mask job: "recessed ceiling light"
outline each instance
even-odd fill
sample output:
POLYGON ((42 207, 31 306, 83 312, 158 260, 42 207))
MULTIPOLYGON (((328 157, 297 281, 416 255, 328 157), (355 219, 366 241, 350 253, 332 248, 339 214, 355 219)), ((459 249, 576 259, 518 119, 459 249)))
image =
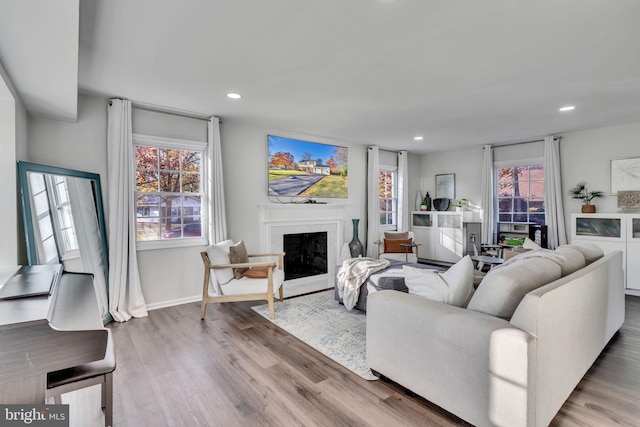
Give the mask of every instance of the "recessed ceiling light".
POLYGON ((229 98, 234 99, 238 99, 242 98, 242 95, 238 93, 228 93, 226 96, 229 98))
POLYGON ((575 106, 567 106, 559 108, 559 111, 563 112, 566 111, 570 111, 575 109, 575 106))
POLYGON ((423 136, 416 136, 415 135, 414 140, 419 141, 424 139, 423 136))

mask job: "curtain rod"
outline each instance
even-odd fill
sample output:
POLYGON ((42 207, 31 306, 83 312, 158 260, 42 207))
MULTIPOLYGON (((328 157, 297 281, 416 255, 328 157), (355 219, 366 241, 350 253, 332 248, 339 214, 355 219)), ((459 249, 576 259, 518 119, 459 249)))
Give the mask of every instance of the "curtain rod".
POLYGON ((207 115, 200 113, 168 107, 160 106, 152 104, 133 101, 131 101, 132 107, 133 108, 140 110, 163 113, 168 114, 191 118, 194 119, 208 121, 212 115, 207 115))
MULTIPOLYGON (((502 144, 496 144, 492 146, 492 148, 496 148, 503 147, 519 145, 524 144, 539 142, 544 142, 544 139, 540 139, 536 140, 526 141, 510 143, 502 144)), ((558 140, 561 138, 559 137, 554 137, 554 140, 558 140)), ((485 149, 484 145, 483 147, 482 146, 483 150, 485 149)))
MULTIPOLYGON (((399 152, 400 151, 405 151, 407 150, 403 150, 396 151, 385 149, 378 147, 379 152, 380 151, 383 151, 391 153, 398 154, 399 152)), ((371 148, 370 146, 369 149, 371 148)))

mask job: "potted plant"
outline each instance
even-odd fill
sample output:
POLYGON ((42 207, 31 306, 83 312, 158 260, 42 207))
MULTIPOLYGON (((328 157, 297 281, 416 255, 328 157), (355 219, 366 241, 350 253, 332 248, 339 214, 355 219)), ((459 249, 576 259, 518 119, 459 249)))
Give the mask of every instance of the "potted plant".
POLYGON ((580 182, 568 191, 570 196, 575 199, 579 199, 583 201, 582 209, 582 213, 596 213, 596 206, 590 203, 595 198, 603 197, 604 193, 601 191, 588 191, 586 184, 586 182, 580 182))
POLYGON ((456 211, 461 212, 470 210, 469 205, 469 200, 465 198, 461 198, 452 204, 452 206, 456 207, 456 211))

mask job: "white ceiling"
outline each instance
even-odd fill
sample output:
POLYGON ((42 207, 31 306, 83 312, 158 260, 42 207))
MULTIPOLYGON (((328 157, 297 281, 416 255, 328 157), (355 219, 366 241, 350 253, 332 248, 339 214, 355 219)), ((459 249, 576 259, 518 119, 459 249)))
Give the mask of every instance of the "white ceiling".
MULTIPOLYGON (((640 121, 640 0, 449 1, 437 0, 80 0, 78 89, 82 92, 121 97, 150 104, 215 115, 230 120, 314 136, 419 152, 460 148, 474 145, 536 139, 542 136, 640 121), (244 94, 243 99, 233 101, 224 96, 232 90, 244 94), (577 106, 573 112, 559 113, 557 108, 570 104, 577 106), (412 141, 415 135, 425 136, 421 142, 412 141)), ((55 85, 47 75, 57 71, 40 62, 74 65, 65 48, 51 52, 26 40, 8 48, 30 53, 17 57, 7 53, 7 42, 0 43, 0 57, 30 111, 42 113, 52 100, 36 98, 39 79, 55 85)), ((72 10, 46 10, 49 26, 73 26, 72 10)), ((29 27, 30 36, 41 33, 38 42, 48 42, 54 31, 29 27)), ((76 74, 65 69, 56 74, 65 90, 76 74)), ((50 112, 78 108, 73 101, 50 112)), ((27 0, 39 4, 37 15, 47 0, 27 0)), ((14 7, 20 0, 8 0, 14 7)))

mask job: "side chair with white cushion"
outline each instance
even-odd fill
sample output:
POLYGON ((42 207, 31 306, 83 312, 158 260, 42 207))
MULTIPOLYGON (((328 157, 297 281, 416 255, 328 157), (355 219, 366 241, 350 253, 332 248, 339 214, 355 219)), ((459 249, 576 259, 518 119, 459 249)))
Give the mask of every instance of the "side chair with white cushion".
POLYGON ((207 304, 217 302, 236 302, 241 301, 264 300, 268 301, 271 319, 275 319, 274 302, 274 294, 278 291, 279 301, 283 301, 283 292, 284 272, 282 267, 284 252, 255 254, 247 254, 243 240, 235 244, 232 240, 228 240, 207 247, 206 251, 201 252, 205 270, 203 288, 203 295, 201 309, 201 319, 204 319, 207 304), (249 262, 249 258, 258 258, 277 259, 277 263, 272 261, 249 262))

